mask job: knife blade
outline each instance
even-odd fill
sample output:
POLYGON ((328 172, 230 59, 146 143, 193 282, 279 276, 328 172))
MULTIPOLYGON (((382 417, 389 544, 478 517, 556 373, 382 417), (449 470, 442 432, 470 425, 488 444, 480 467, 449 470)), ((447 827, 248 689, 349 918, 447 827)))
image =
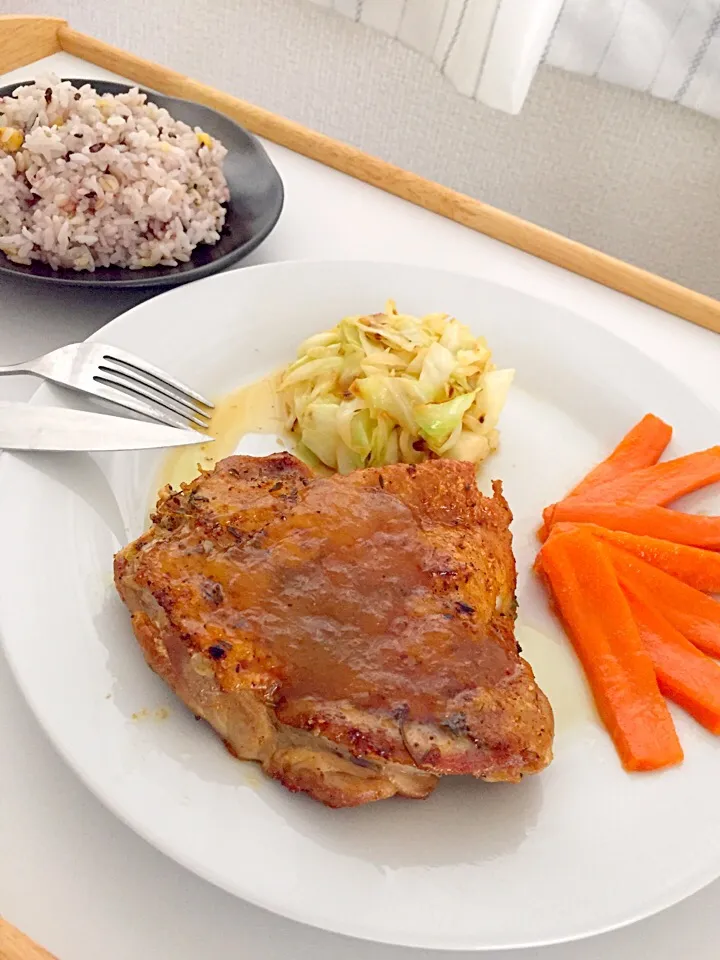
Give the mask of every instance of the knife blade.
POLYGON ((154 449, 212 442, 214 438, 200 432, 127 418, 60 407, 37 406, 16 402, 0 401, 0 450, 59 452, 79 452, 154 449))

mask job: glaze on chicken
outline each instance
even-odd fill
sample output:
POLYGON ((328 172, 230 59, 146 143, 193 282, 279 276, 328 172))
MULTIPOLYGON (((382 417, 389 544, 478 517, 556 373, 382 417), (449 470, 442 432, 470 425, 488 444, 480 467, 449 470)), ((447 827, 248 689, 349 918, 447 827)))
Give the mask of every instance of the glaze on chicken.
POLYGON ((208 721, 236 757, 260 762, 265 772, 293 791, 302 791, 331 807, 353 806, 393 796, 426 797, 442 775, 470 775, 492 781, 514 781, 543 769, 551 760, 554 717, 515 641, 515 567, 509 529, 511 514, 497 482, 491 499, 479 494, 472 464, 445 460, 364 470, 320 479, 290 453, 262 458, 231 456, 178 492, 167 489, 159 501, 151 529, 115 557, 115 579, 147 661, 194 713, 208 721))

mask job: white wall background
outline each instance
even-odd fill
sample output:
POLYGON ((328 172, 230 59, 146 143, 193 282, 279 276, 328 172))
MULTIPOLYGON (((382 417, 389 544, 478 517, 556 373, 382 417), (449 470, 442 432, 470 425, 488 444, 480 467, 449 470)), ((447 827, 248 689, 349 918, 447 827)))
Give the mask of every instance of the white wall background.
POLYGON ((0 12, 61 15, 77 28, 200 79, 528 219, 709 294, 720 297, 720 122, 684 108, 605 83, 542 66, 520 117, 494 112, 457 94, 429 62, 382 35, 300 0, 0 0, 0 12))

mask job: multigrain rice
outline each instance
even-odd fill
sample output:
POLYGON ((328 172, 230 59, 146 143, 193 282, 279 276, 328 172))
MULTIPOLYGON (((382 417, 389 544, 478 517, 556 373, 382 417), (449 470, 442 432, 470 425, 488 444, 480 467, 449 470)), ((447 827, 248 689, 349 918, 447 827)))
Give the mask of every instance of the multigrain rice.
POLYGON ((16 263, 28 264, 33 260, 45 261, 54 269, 92 270, 109 265, 134 269, 175 265, 187 261, 197 245, 217 243, 224 223, 229 192, 221 166, 227 151, 217 139, 174 118, 134 89, 118 95, 100 95, 88 83, 79 88, 52 75, 14 90, 12 95, 0 99, 0 252, 16 263))

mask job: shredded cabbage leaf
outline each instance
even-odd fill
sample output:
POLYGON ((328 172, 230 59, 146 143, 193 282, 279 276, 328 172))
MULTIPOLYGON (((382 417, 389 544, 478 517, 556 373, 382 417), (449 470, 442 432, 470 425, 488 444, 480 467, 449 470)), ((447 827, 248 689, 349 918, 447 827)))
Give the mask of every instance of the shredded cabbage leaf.
POLYGON ((331 330, 312 336, 299 347, 297 359, 284 370, 280 380, 280 393, 286 416, 286 426, 301 448, 329 468, 345 474, 359 468, 399 462, 416 463, 438 456, 480 463, 498 447, 498 420, 515 371, 495 368, 488 345, 454 317, 438 313, 419 318, 398 312, 394 302, 389 300, 383 313, 345 318, 331 330))

